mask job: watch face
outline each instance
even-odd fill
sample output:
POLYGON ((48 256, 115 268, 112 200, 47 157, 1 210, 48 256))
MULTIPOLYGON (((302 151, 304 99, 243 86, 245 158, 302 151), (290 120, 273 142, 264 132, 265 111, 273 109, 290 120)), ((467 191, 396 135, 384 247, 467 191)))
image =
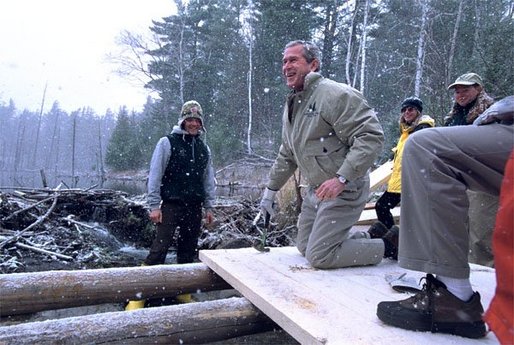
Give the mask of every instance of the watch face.
POLYGON ((341 183, 346 184, 347 181, 346 178, 345 178, 341 176, 338 177, 338 178, 341 183))

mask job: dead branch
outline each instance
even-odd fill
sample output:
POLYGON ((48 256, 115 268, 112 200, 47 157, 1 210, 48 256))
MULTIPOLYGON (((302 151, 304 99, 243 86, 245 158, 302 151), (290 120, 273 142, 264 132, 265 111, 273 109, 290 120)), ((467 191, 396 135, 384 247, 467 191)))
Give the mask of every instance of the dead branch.
POLYGON ((44 203, 50 200, 54 199, 54 196, 50 197, 49 197, 37 202, 36 203, 22 209, 14 212, 8 216, 3 218, 2 220, 5 221, 11 219, 20 214, 36 207, 39 205, 44 203))
MULTIPOLYGON (((13 244, 17 247, 26 249, 30 250, 47 255, 51 257, 57 257, 64 260, 73 260, 73 257, 54 252, 50 251, 30 245, 25 244, 23 243, 17 242, 13 244)), ((4 236, 0 236, 0 240, 10 240, 4 236)))
POLYGON ((58 195, 57 194, 52 198, 54 198, 53 202, 51 206, 45 214, 41 217, 40 217, 33 223, 21 231, 16 235, 12 236, 11 238, 7 239, 0 243, 0 249, 1 249, 6 245, 10 243, 15 242, 26 232, 38 225, 42 223, 52 212, 57 204, 58 195))

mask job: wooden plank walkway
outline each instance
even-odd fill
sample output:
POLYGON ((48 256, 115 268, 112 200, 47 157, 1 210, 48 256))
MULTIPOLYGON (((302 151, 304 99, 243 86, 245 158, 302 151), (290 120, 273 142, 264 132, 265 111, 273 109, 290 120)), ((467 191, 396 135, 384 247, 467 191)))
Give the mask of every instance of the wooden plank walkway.
MULTIPOLYGON (((375 208, 370 208, 372 209, 367 209, 363 210, 359 219, 356 223, 356 225, 370 225, 377 221, 377 216, 375 208)), ((392 209, 391 208, 391 213, 394 219, 396 224, 399 224, 400 212, 401 208, 399 206, 392 209)))
MULTIPOLYGON (((379 265, 329 270, 314 270, 293 246, 281 248, 271 248, 270 252, 262 253, 250 248, 219 250, 200 250, 200 259, 303 345, 320 344, 330 345, 353 344, 439 344, 498 344, 496 337, 490 332, 486 338, 476 340, 450 335, 408 331, 383 324, 376 316, 376 307, 380 301, 405 299, 409 295, 395 292, 385 280, 386 275, 406 273, 417 280, 424 275, 420 272, 408 271, 399 267, 395 261, 384 259, 379 265)), ((476 265, 472 265, 471 281, 474 289, 481 293, 483 306, 487 309, 495 290, 495 278, 494 269, 476 265)))

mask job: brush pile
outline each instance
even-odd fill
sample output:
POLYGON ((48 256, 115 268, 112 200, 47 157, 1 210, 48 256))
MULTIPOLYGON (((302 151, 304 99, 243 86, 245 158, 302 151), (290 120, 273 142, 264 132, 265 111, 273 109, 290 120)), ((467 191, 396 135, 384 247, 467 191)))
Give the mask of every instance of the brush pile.
MULTIPOLYGON (((148 250, 154 235, 154 226, 149 220, 143 196, 130 197, 124 192, 102 189, 57 189, 25 189, 16 190, 11 193, 0 193, 0 273, 30 272, 59 269, 71 270, 76 269, 133 266, 140 264, 142 258, 137 258, 120 249, 128 246, 148 250)), ((235 248, 251 246, 262 237, 262 231, 267 231, 266 246, 284 246, 293 245, 296 234, 296 218, 279 214, 266 230, 262 217, 256 218, 258 211, 258 202, 242 197, 219 197, 213 211, 215 218, 214 224, 204 228, 199 241, 199 249, 235 248)))

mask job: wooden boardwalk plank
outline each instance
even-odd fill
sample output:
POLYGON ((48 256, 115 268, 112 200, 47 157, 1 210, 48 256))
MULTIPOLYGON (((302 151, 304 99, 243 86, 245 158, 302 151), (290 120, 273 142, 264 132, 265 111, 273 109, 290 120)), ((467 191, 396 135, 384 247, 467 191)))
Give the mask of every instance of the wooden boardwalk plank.
MULTIPOLYGON (((364 209, 361 214, 359 219, 356 223, 356 225, 370 225, 375 222, 377 221, 377 216, 376 211, 373 207, 369 209, 364 209)), ((398 206, 390 210, 393 217, 395 220, 396 224, 399 224, 400 212, 400 206, 398 206)))
MULTIPOLYGON (((354 344, 499 344, 493 333, 478 341, 450 335, 408 331, 385 325, 376 316, 376 308, 379 301, 404 299, 409 296, 394 291, 385 280, 386 275, 404 273, 417 279, 424 275, 420 272, 407 271, 401 268, 393 261, 385 259, 379 265, 329 270, 314 270, 294 247, 271 248, 270 252, 262 253, 251 248, 220 250, 200 250, 200 259, 297 340, 302 344, 324 344, 329 345, 354 344)), ((471 280, 474 289, 481 293, 483 306, 487 308, 494 293, 495 285, 494 269, 471 264, 472 269, 471 280)))
POLYGON ((392 173, 393 163, 392 159, 378 167, 374 170, 370 172, 370 191, 372 192, 380 188, 383 184, 387 183, 392 173))

